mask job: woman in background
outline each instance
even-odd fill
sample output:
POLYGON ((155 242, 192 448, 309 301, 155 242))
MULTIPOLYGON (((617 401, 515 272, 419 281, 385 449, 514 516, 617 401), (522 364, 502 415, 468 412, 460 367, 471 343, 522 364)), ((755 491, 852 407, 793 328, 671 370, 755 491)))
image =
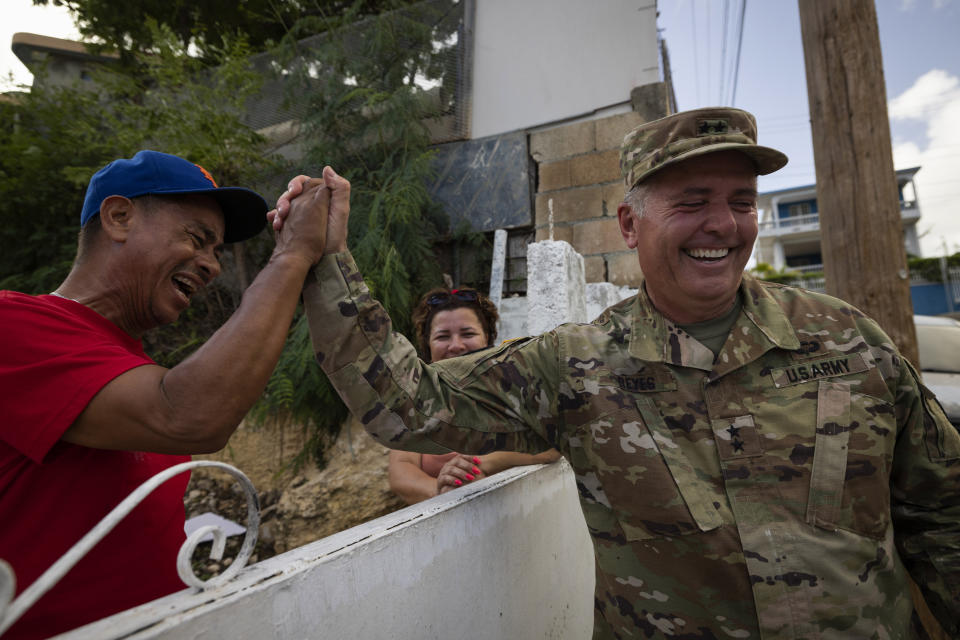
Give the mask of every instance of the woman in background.
MULTIPOLYGON (((496 340, 498 315, 495 305, 475 289, 467 288, 449 290, 440 288, 427 292, 414 311, 413 318, 421 352, 426 362, 435 362, 492 346, 496 340)), ((561 456, 554 448, 536 455, 502 451, 479 456, 470 456, 453 452, 441 455, 433 455, 391 450, 388 469, 390 488, 409 505, 515 466, 553 462, 561 456)))

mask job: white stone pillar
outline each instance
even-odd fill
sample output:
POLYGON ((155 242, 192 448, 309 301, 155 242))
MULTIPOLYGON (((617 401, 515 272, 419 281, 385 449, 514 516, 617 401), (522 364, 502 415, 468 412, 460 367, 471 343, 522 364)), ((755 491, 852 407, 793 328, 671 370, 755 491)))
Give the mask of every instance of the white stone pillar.
POLYGON ((786 266, 785 253, 782 241, 778 238, 774 239, 773 248, 773 262, 772 266, 778 271, 783 270, 786 266))
POLYGON ((527 283, 528 315, 527 329, 532 336, 548 331, 565 322, 587 322, 585 294, 585 275, 583 259, 568 242, 561 241, 543 241, 529 244, 527 252, 527 283))
POLYGON ((496 229, 494 237, 494 241, 491 270, 489 298, 499 310, 501 307, 502 291, 505 268, 507 236, 507 231, 503 229, 496 229))

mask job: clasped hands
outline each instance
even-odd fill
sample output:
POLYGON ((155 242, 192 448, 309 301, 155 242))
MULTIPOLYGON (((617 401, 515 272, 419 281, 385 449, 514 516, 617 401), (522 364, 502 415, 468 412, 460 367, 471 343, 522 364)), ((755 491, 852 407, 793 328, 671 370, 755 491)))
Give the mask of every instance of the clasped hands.
POLYGON ((487 475, 481 468, 481 461, 479 457, 462 454, 458 454, 445 463, 437 477, 437 493, 444 493, 468 483, 483 478, 487 475))
POLYGON ((267 213, 267 219, 276 237, 277 251, 291 250, 307 256, 312 263, 316 263, 324 255, 346 251, 347 225, 349 213, 350 181, 337 174, 331 167, 325 166, 319 179, 299 174, 289 182, 287 189, 278 199, 276 208, 267 213))

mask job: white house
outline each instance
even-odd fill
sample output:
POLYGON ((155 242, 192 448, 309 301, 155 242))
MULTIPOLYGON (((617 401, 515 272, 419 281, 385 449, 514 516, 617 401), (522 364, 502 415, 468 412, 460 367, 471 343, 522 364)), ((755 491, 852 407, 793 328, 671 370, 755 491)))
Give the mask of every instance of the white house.
MULTIPOLYGON (((759 232, 755 252, 756 262, 769 264, 778 270, 787 269, 803 273, 823 271, 823 262, 821 252, 821 232, 815 184, 762 193, 758 196, 758 208, 760 212, 759 232)), ((914 179, 920 167, 897 170, 896 175, 906 252, 914 256, 921 257, 916 225, 921 216, 914 179)))

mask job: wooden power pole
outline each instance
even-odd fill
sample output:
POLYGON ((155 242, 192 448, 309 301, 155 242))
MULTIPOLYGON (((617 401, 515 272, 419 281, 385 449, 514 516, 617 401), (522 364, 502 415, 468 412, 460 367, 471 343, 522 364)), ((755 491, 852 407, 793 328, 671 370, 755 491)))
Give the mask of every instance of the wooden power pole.
POLYGON ((898 192, 894 168, 879 36, 874 0, 799 0, 799 4, 815 162, 822 252, 827 292, 851 303, 879 322, 905 356, 916 365, 918 360, 898 192))

